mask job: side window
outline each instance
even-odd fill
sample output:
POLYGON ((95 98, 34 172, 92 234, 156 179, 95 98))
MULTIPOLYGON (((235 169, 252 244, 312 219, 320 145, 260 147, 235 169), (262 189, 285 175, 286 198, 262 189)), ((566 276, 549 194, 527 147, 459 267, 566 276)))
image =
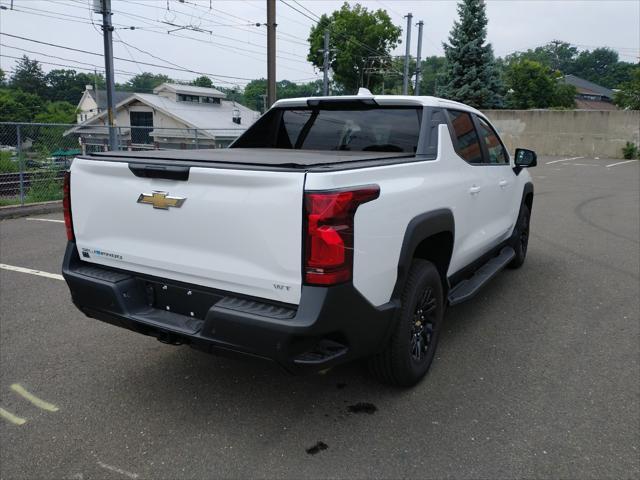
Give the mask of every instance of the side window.
POLYGON ((497 135, 491 126, 482 117, 476 117, 478 121, 479 127, 480 135, 488 151, 489 156, 488 163, 493 164, 509 164, 508 156, 505 149, 497 135))
POLYGON ((466 112, 452 110, 448 110, 456 141, 454 143, 455 150, 463 159, 472 164, 483 164, 482 152, 479 138, 474 126, 471 115, 466 112))

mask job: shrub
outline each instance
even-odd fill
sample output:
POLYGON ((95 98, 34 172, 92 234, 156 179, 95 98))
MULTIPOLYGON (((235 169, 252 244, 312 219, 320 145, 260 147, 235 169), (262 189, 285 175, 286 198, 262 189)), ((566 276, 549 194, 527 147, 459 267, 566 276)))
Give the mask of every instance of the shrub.
POLYGON ((637 147, 634 143, 630 142, 626 142, 626 144, 622 149, 623 153, 623 157, 626 159, 633 159, 637 157, 639 152, 637 147))
POLYGON ((17 161, 12 160, 11 156, 11 152, 7 151, 2 151, 0 154, 0 173, 13 173, 19 171, 19 166, 17 161))
POLYGON ((25 197, 25 203, 29 203, 42 202, 62 199, 62 180, 58 178, 55 171, 37 174, 35 173, 31 174, 31 185, 25 197))

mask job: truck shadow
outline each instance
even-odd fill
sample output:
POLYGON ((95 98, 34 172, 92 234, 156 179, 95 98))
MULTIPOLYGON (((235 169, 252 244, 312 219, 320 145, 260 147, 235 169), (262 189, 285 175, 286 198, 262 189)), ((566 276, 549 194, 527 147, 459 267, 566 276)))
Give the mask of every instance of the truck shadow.
MULTIPOLYGON (((443 411, 460 402, 459 395, 468 386, 464 384, 478 374, 478 363, 490 352, 487 344, 500 341, 499 336, 517 335, 518 327, 531 323, 521 301, 522 291, 530 277, 546 269, 551 259, 543 257, 517 272, 502 272, 474 299, 448 311, 436 359, 427 377, 412 389, 401 389, 381 384, 368 373, 364 362, 357 362, 334 368, 324 374, 293 377, 272 363, 212 356, 184 347, 169 347, 146 337, 140 351, 127 353, 126 358, 116 363, 120 370, 114 375, 105 374, 103 387, 117 391, 121 409, 141 412, 140 406, 144 405, 142 422, 153 430, 157 424, 188 430, 191 434, 208 432, 213 429, 231 434, 239 429, 256 429, 273 439, 278 439, 294 430, 304 437, 310 434, 299 429, 323 432, 330 426, 350 435, 349 428, 365 428, 367 419, 382 415, 395 415, 413 407, 417 395, 422 403, 443 411)), ((331 441, 324 433, 314 440, 331 441)))

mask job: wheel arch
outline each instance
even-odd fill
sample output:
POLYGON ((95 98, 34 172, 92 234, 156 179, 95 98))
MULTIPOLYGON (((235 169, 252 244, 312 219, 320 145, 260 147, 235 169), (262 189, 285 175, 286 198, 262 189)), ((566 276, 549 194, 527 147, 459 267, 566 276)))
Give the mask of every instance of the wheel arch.
POLYGON ((447 273, 452 254, 455 237, 455 226, 453 212, 448 209, 441 209, 424 213, 413 218, 407 225, 398 262, 397 278, 392 297, 397 299, 401 296, 413 258, 419 258, 430 261, 436 266, 442 279, 445 298, 448 288, 447 273))

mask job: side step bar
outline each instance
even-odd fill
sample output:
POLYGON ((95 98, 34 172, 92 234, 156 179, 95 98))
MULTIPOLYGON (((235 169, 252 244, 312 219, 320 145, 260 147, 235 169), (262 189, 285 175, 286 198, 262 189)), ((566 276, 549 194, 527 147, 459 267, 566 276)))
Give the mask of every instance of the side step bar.
POLYGON ((497 256, 492 258, 475 272, 473 276, 468 279, 462 281, 450 291, 448 298, 449 304, 452 306, 463 302, 475 296, 480 289, 492 278, 500 271, 506 267, 515 256, 515 252, 512 247, 508 246, 503 248, 497 256))

